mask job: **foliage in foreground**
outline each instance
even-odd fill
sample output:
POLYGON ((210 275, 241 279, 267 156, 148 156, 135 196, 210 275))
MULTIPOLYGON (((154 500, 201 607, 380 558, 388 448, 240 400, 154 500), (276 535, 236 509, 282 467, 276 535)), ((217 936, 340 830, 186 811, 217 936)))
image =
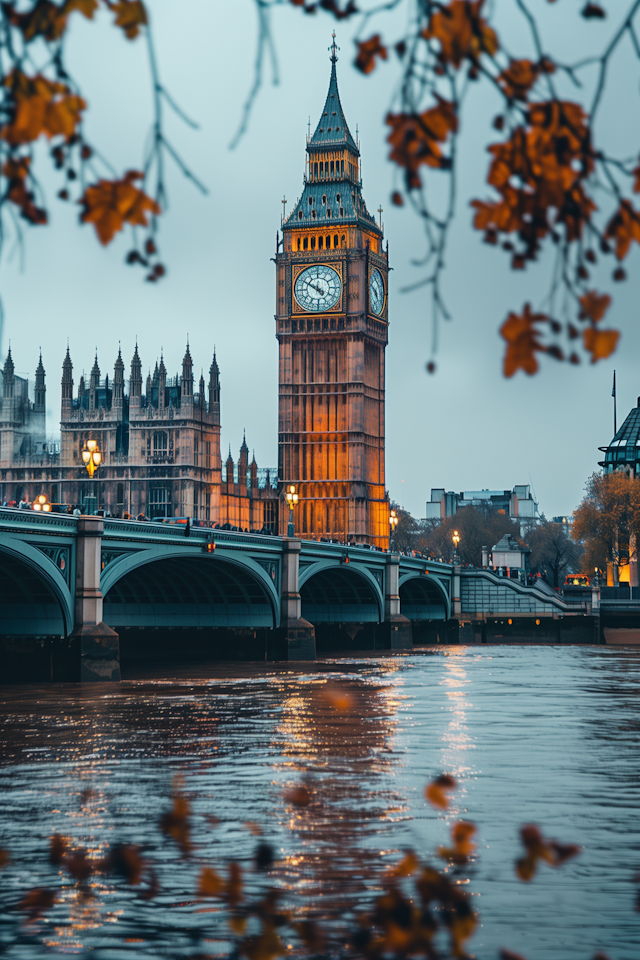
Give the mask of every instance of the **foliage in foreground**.
MULTIPOLYGON (((426 273, 421 283, 431 288, 434 354, 437 348, 437 321, 449 317, 442 290, 449 228, 455 213, 456 181, 464 107, 481 84, 497 104, 488 147, 487 196, 470 200, 474 226, 486 243, 506 253, 513 271, 524 271, 548 249, 554 253, 547 293, 536 310, 528 303, 510 312, 499 330, 505 342, 503 369, 508 378, 520 369, 529 375, 537 373, 540 354, 577 365, 585 356, 594 363, 614 353, 620 331, 602 327, 612 296, 595 288, 591 275, 600 257, 612 261, 611 278, 615 283, 627 279, 623 264, 635 242, 640 244, 640 213, 633 196, 640 191, 640 162, 637 139, 630 155, 616 155, 620 148, 601 134, 598 123, 606 102, 606 83, 615 61, 627 52, 640 61, 640 1, 625 2, 610 29, 605 7, 589 2, 576 6, 576 32, 586 30, 578 61, 569 59, 573 32, 554 18, 571 16, 562 3, 546 14, 544 26, 527 0, 491 4, 481 0, 389 0, 289 0, 308 15, 324 10, 334 19, 357 22, 355 67, 368 77, 395 54, 401 64, 401 77, 386 117, 390 161, 397 167, 398 185, 390 199, 398 207, 408 203, 423 222, 427 253, 416 262, 426 273), (381 16, 386 35, 375 29, 375 15, 381 16), (513 24, 523 27, 513 48, 513 24)), ((256 0, 262 26, 261 45, 270 41, 265 11, 282 0, 256 0)), ((631 98, 637 96, 637 79, 625 65, 624 86, 631 98)), ((436 369, 432 359, 426 369, 436 369)))
MULTIPOLYGON (((316 957, 348 957, 380 960, 397 957, 464 958, 479 919, 471 898, 462 887, 467 865, 476 860, 475 824, 462 820, 452 823, 450 844, 437 847, 436 856, 447 865, 439 868, 410 850, 382 875, 368 878, 379 892, 361 904, 353 919, 345 918, 343 910, 314 921, 307 916, 313 905, 301 889, 292 905, 291 885, 279 886, 266 879, 276 865, 274 848, 261 838, 257 843, 250 872, 240 863, 232 860, 224 869, 203 862, 198 855, 191 805, 181 778, 176 779, 170 808, 161 817, 157 826, 167 841, 175 845, 186 862, 194 863, 194 897, 219 905, 210 920, 228 947, 228 955, 253 960, 270 960, 289 955, 316 957)), ((114 844, 103 858, 93 857, 66 837, 55 835, 50 838, 49 863, 57 870, 60 886, 73 882, 87 902, 93 897, 91 879, 100 873, 137 890, 141 899, 152 900, 162 894, 161 882, 147 853, 134 844, 114 844)), ((580 847, 545 838, 534 824, 521 827, 522 854, 515 859, 515 873, 522 882, 531 883, 542 863, 556 869, 580 853, 580 847)), ((28 931, 31 944, 44 935, 38 921, 57 903, 61 886, 26 890, 15 902, 13 913, 17 930, 21 923, 28 931)), ((425 797, 435 808, 446 809, 457 785, 453 777, 443 773, 425 788, 425 797)), ((292 813, 303 815, 311 800, 311 792, 303 783, 284 790, 283 800, 292 813)), ((338 713, 350 709, 350 695, 337 686, 326 688, 326 700, 338 713)), ((0 867, 12 868, 9 852, 0 851, 0 867)), ((505 949, 501 953, 502 960, 523 960, 519 955, 505 949)), ((83 804, 91 803, 92 791, 86 791, 80 799, 83 804)), ((261 837, 261 828, 250 822, 247 829, 261 837)), ((214 816, 207 816, 208 825, 215 827, 218 822, 214 816)))
POLYGON ((163 104, 178 110, 160 81, 148 23, 148 12, 142 0, 32 0, 25 2, 0 2, 0 252, 6 236, 22 242, 22 225, 41 226, 48 223, 49 215, 35 166, 42 163, 35 150, 38 141, 50 144, 50 160, 62 179, 58 199, 78 202, 80 223, 92 223, 100 244, 107 245, 124 227, 131 227, 134 244, 125 261, 144 267, 146 280, 154 283, 165 274, 165 266, 159 262, 156 240, 157 219, 166 203, 164 176, 165 154, 172 158, 186 175, 203 190, 164 135, 162 120, 163 104), (65 43, 71 22, 78 17, 93 21, 100 12, 111 14, 113 24, 130 42, 142 35, 147 39, 155 115, 149 145, 142 169, 129 169, 118 175, 98 149, 86 139, 82 124, 88 105, 65 60, 65 43))

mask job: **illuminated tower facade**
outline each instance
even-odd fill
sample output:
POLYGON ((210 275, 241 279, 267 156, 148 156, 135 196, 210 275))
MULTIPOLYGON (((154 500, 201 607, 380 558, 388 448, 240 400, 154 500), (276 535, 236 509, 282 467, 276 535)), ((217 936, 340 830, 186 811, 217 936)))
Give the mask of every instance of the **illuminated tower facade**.
POLYGON ((351 135, 340 102, 336 73, 337 51, 335 36, 331 51, 331 79, 324 109, 313 136, 308 137, 304 190, 293 211, 283 221, 283 236, 277 251, 276 333, 279 344, 279 479, 286 484, 295 484, 300 498, 296 511, 296 534, 303 538, 326 538, 370 543, 386 549, 389 535, 384 456, 385 420, 385 349, 388 339, 388 250, 383 250, 383 230, 368 212, 362 194, 359 145, 351 135))

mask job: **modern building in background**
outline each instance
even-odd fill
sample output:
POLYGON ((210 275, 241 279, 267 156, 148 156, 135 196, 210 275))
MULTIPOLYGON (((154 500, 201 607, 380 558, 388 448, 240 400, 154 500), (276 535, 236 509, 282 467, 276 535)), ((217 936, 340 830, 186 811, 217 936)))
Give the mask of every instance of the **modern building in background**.
POLYGON ((220 371, 214 354, 206 387, 202 375, 194 392, 193 361, 187 344, 180 374, 169 378, 162 357, 143 387, 142 364, 136 344, 127 385, 121 351, 115 361, 113 378, 102 378, 97 355, 87 383, 82 375, 74 392, 73 365, 68 348, 62 365, 61 436, 59 448, 52 451, 45 439, 45 373, 41 359, 36 373, 34 402, 29 400, 25 382, 15 376, 10 352, 4 365, 0 457, 0 502, 32 501, 43 492, 53 504, 83 505, 87 496, 113 515, 142 514, 152 519, 185 515, 250 530, 278 530, 278 497, 276 472, 261 474, 243 439, 237 466, 228 452, 223 479, 220 449, 220 371), (90 480, 81 455, 89 438, 97 442, 103 460, 94 478, 90 480))
POLYGON ((611 473, 617 470, 623 470, 633 477, 640 476, 640 396, 636 406, 630 412, 608 446, 597 448, 606 455, 599 463, 605 473, 611 473))
POLYGON ((513 489, 499 490, 485 489, 459 492, 447 491, 443 488, 432 488, 431 499, 426 505, 426 519, 440 521, 448 517, 454 516, 462 509, 471 506, 481 510, 491 510, 504 513, 511 518, 519 522, 521 536, 540 522, 538 506, 532 495, 530 485, 516 485, 513 489))
POLYGON ((389 503, 385 488, 385 349, 388 339, 388 250, 383 249, 383 228, 368 211, 362 195, 359 145, 351 135, 340 101, 336 74, 337 46, 331 48, 331 78, 324 108, 314 134, 308 138, 303 193, 283 223, 283 237, 277 248, 276 333, 279 344, 279 476, 285 484, 296 484, 299 499, 295 526, 302 537, 363 541, 386 549, 389 538, 389 503))

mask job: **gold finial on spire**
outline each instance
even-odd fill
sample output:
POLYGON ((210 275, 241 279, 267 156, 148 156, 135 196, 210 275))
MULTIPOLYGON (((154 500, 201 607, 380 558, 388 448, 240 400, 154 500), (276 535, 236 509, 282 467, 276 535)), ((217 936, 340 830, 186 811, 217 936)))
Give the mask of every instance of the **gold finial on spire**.
POLYGON ((335 29, 332 33, 332 45, 329 49, 331 54, 331 59, 330 57, 332 63, 336 63, 338 58, 337 56, 337 52, 340 48, 336 44, 335 40, 336 36, 335 29))

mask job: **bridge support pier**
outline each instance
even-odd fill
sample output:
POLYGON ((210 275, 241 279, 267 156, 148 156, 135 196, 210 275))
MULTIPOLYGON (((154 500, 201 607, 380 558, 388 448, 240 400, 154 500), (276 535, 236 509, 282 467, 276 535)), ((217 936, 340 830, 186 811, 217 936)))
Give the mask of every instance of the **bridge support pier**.
POLYGON ((77 530, 75 609, 75 628, 71 638, 79 641, 80 667, 80 682, 120 681, 119 635, 103 622, 103 598, 100 588, 101 560, 101 547, 104 524, 102 517, 84 516, 78 519, 77 530))
POLYGON ((412 650, 413 646, 411 621, 400 613, 399 580, 399 555, 390 553, 387 559, 385 582, 385 612, 384 621, 381 625, 386 646, 392 650, 412 650))
POLYGON ((300 540, 293 538, 283 538, 283 547, 281 595, 281 623, 280 630, 284 638, 288 660, 316 660, 315 627, 301 617, 301 597, 299 591, 299 559, 301 547, 300 540))

